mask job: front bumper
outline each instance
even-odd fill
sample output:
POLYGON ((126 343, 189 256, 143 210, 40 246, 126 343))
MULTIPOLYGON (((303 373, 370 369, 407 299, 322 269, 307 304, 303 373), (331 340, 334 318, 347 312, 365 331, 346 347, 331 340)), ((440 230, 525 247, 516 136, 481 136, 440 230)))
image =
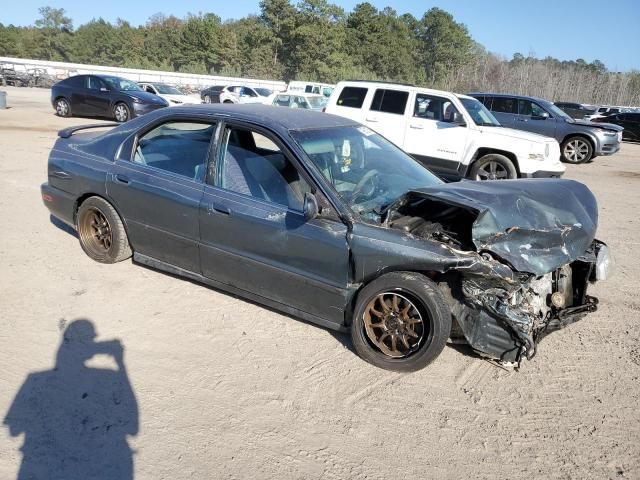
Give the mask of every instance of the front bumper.
POLYGON ((565 171, 553 171, 539 170, 531 173, 521 173, 521 178, 561 178, 565 171))
POLYGON ((595 149, 594 156, 603 156, 612 155, 618 152, 620 149, 622 138, 622 131, 614 135, 600 134, 597 135, 598 144, 595 149))

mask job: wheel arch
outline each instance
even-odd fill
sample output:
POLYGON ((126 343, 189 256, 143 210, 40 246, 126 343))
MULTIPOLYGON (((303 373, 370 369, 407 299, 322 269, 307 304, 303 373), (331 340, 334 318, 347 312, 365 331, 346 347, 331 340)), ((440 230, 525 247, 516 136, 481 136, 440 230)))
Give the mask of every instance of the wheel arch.
POLYGON ((517 157, 513 152, 511 152, 490 147, 479 147, 476 151, 471 161, 467 167, 467 175, 470 170, 472 165, 481 158, 489 154, 497 154, 502 155, 508 158, 513 163, 517 173, 520 177, 520 169, 517 157))

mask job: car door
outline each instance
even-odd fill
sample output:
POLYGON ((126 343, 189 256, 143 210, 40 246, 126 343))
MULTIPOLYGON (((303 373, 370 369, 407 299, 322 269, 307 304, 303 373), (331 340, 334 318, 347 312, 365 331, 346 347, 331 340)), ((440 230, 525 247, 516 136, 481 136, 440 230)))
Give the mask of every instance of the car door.
POLYGON ((517 107, 517 101, 514 97, 494 96, 487 96, 485 102, 490 102, 490 107, 485 103, 485 104, 491 111, 502 126, 510 128, 519 128, 519 126, 515 125, 515 121, 518 112, 517 107))
POLYGON ((199 247, 199 210, 204 187, 205 166, 209 156, 210 145, 216 125, 212 121, 189 120, 165 120, 164 122, 147 129, 126 142, 121 151, 125 152, 114 164, 107 183, 107 191, 124 219, 134 251, 189 271, 200 273, 199 247))
POLYGON ((434 95, 430 95, 418 92, 413 95, 413 110, 412 115, 405 127, 403 149, 437 174, 445 176, 457 176, 462 162, 468 141, 468 131, 466 127, 453 121, 455 114, 461 114, 449 98, 434 95))
POLYGON ((87 112, 86 113, 90 115, 111 115, 111 93, 107 87, 106 83, 97 77, 93 76, 87 76, 87 88, 85 96, 85 100, 87 112))
POLYGON ((72 112, 76 115, 87 115, 89 113, 86 101, 86 96, 88 76, 76 76, 72 77, 67 81, 70 88, 70 93, 69 93, 72 112))
POLYGON ((550 137, 555 137, 557 122, 556 118, 552 116, 536 102, 528 99, 518 99, 518 115, 515 116, 514 128, 531 132, 550 137))
POLYGON ((378 88, 376 89, 370 104, 366 110, 363 124, 364 123, 372 129, 379 133, 398 146, 402 147, 405 134, 405 115, 408 109, 409 90, 378 88))
POLYGON ((200 231, 202 274, 216 281, 331 321, 338 324, 342 322, 349 268, 349 251, 346 238, 348 228, 339 221, 320 218, 306 220, 302 211, 304 194, 311 190, 310 182, 293 157, 276 137, 264 130, 231 124, 226 125, 222 134, 214 172, 210 168, 200 208, 200 231))

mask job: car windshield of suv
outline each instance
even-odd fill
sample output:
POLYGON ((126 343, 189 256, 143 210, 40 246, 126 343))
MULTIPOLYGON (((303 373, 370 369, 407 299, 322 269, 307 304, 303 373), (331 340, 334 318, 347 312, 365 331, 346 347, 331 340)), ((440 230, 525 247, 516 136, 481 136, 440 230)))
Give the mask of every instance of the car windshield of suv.
POLYGON ((440 180, 428 170, 397 147, 365 126, 348 126, 331 128, 292 131, 291 134, 317 168, 347 204, 366 221, 379 224, 384 218, 388 207, 405 193, 415 189, 441 184, 440 180))
POLYGON ((467 111, 472 118, 475 124, 479 126, 489 126, 500 127, 501 125, 498 121, 492 114, 481 102, 476 99, 463 97, 458 97, 467 111))
POLYGON ((555 105, 549 102, 543 101, 538 102, 549 112, 555 117, 563 118, 563 119, 572 121, 575 120, 565 112, 555 105))
POLYGON ((154 84, 154 86, 158 92, 158 93, 162 94, 175 95, 185 95, 181 91, 174 87, 168 85, 162 84, 154 84))
POLYGON ((270 96, 273 92, 270 90, 266 88, 254 88, 255 91, 261 96, 266 97, 270 96))
POLYGON ((142 88, 136 83, 126 79, 118 77, 112 76, 104 76, 100 78, 106 82, 112 89, 122 91, 142 91, 142 88))

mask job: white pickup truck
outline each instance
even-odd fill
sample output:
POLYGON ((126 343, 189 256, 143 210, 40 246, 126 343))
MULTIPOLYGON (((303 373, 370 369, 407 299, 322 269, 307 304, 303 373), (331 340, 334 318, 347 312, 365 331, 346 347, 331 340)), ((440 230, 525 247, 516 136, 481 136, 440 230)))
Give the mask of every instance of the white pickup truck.
POLYGON ((377 82, 348 81, 339 83, 331 95, 325 111, 358 121, 379 133, 400 147, 441 177, 451 180, 466 178, 478 180, 490 180, 520 178, 561 177, 566 169, 560 160, 560 146, 554 138, 502 127, 492 114, 477 100, 468 96, 405 85, 377 82))

